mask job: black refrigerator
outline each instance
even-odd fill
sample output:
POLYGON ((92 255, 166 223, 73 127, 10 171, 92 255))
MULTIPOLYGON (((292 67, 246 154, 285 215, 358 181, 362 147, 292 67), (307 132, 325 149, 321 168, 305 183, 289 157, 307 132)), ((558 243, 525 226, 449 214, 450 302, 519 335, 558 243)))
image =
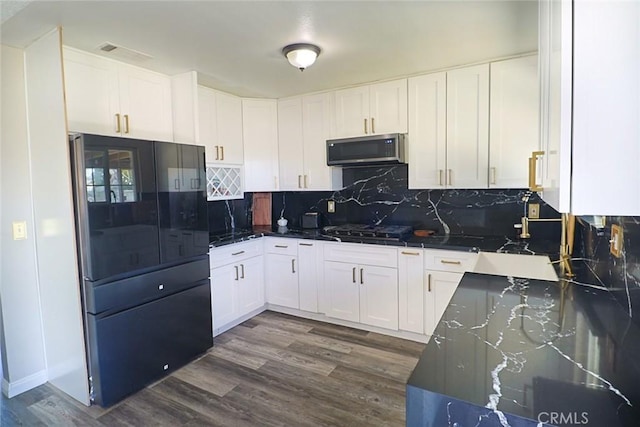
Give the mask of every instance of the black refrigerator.
POLYGON ((204 148, 198 146, 81 134, 72 134, 70 140, 78 253, 91 400, 102 406, 109 406, 198 357, 213 345, 210 285, 209 281, 208 234, 204 148))

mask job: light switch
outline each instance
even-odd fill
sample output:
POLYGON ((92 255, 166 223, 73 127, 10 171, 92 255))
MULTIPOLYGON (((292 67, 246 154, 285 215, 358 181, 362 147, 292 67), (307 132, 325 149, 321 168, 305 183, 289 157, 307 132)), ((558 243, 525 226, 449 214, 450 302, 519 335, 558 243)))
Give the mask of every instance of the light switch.
POLYGON ((327 209, 328 213, 335 213, 335 201, 331 200, 328 201, 327 209))
POLYGON ((528 206, 528 218, 531 219, 539 219, 540 217, 540 204, 534 203, 530 203, 528 206))
POLYGON ((13 236, 13 240, 25 240, 27 237, 27 228, 26 221, 16 221, 12 223, 13 236))

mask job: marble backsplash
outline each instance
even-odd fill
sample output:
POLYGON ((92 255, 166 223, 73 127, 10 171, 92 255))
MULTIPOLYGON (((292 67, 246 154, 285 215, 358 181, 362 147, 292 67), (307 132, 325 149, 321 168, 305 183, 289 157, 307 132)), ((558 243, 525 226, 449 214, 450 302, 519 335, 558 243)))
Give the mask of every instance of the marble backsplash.
MULTIPOLYGON (((513 224, 519 223, 525 208, 523 196, 530 195, 530 202, 541 204, 541 218, 558 218, 559 214, 533 194, 524 189, 444 190, 408 190, 407 165, 399 166, 350 168, 343 170, 344 189, 334 192, 285 192, 273 193, 272 214, 275 222, 281 215, 289 220, 290 227, 299 227, 303 212, 319 212, 323 225, 335 225, 348 223, 412 225, 414 229, 428 229, 440 234, 503 236, 515 238, 518 233, 513 224), (335 201, 335 213, 327 213, 327 203, 330 199, 335 201)), ((559 241, 560 223, 532 223, 530 228, 532 237, 559 241)))
MULTIPOLYGON (((348 223, 411 225, 415 229, 435 230, 438 234, 501 236, 516 238, 518 231, 513 226, 519 222, 525 211, 524 195, 530 196, 530 203, 540 203, 542 218, 559 218, 558 213, 533 194, 523 189, 441 190, 408 190, 407 165, 349 168, 343 169, 343 181, 346 187, 339 191, 285 192, 272 193, 272 217, 274 222, 282 216, 288 219, 290 228, 300 228, 302 214, 306 212, 319 212, 322 225, 336 225, 348 223), (330 199, 335 202, 335 213, 327 213, 327 203, 330 199)), ((210 233, 221 234, 252 227, 252 193, 245 193, 244 199, 208 202, 210 233)), ((530 231, 533 239, 560 240, 560 223, 530 223, 530 231)))

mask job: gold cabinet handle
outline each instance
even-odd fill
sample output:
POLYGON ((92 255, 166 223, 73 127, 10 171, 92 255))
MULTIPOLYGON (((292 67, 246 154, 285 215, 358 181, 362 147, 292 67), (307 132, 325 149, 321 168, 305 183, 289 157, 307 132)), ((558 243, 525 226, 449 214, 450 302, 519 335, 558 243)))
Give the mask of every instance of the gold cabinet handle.
POLYGON ((529 164, 529 187, 530 191, 538 192, 543 190, 543 187, 537 184, 537 172, 536 174, 537 159, 545 153, 544 151, 532 151, 532 157, 528 158, 529 164))
POLYGON ((364 122, 364 132, 365 134, 369 133, 367 131, 367 120, 365 117, 364 122))
POLYGON ((238 281, 239 279, 239 273, 238 266, 234 266, 235 270, 235 281, 238 281))
POLYGON ((221 154, 221 158, 219 159, 223 161, 225 160, 224 157, 225 157, 224 154, 224 146, 220 146, 221 154))
POLYGON ((288 245, 275 245, 275 248, 288 248, 288 245))
POLYGON ((216 153, 216 159, 214 160, 220 160, 219 151, 219 146, 216 145, 215 147, 216 153))
POLYGON ((236 256, 244 253, 246 252, 243 250, 238 252, 232 253, 232 256, 236 256))
POLYGON ((401 254, 406 255, 420 256, 419 255, 419 253, 415 252, 410 252, 402 251, 401 254))
POLYGON ((127 114, 125 114, 124 117, 125 125, 125 129, 124 133, 126 134, 130 133, 129 119, 129 115, 127 114))
POLYGON ((371 125, 372 133, 375 133, 375 124, 373 116, 371 119, 371 125))
POLYGON ((443 264, 457 265, 461 265, 462 264, 461 261, 455 261, 445 260, 441 260, 439 261, 443 264))
POLYGON ((356 283, 356 267, 353 267, 352 270, 352 282, 355 283, 356 283))
POLYGON ((364 284, 363 279, 363 268, 360 268, 360 284, 362 285, 364 284))
POLYGON ((447 172, 448 170, 448 183, 446 184, 451 185, 452 185, 452 169, 448 169, 447 172))
POLYGON ((308 177, 305 173, 304 178, 304 188, 308 188, 308 177))
POLYGON ((121 117, 119 113, 117 113, 115 114, 116 122, 116 127, 115 131, 116 133, 120 133, 121 131, 121 117))
POLYGON ((431 274, 428 274, 427 278, 428 280, 428 292, 431 292, 431 274))
POLYGON ((291 262, 292 269, 292 273, 293 273, 297 272, 295 270, 295 259, 292 259, 291 262))
POLYGON ((302 181, 302 175, 298 175, 298 188, 302 188, 301 179, 302 181))
POLYGON ((438 185, 442 186, 443 185, 442 182, 443 171, 444 170, 440 169, 438 171, 438 185))
POLYGON ((491 167, 490 169, 491 175, 490 184, 495 185, 496 183, 496 167, 491 167))
POLYGON ((314 245, 311 243, 299 243, 300 246, 304 246, 311 247, 314 245))

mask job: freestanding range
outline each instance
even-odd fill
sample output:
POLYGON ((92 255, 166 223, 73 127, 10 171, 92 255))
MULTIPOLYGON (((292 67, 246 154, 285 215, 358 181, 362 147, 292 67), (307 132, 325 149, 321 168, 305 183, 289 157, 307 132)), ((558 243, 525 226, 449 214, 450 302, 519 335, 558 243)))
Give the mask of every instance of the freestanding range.
POLYGON ((108 406, 194 359, 213 345, 210 297, 205 163, 204 147, 82 134, 70 135, 77 240, 78 246, 91 400, 103 406, 108 406))

